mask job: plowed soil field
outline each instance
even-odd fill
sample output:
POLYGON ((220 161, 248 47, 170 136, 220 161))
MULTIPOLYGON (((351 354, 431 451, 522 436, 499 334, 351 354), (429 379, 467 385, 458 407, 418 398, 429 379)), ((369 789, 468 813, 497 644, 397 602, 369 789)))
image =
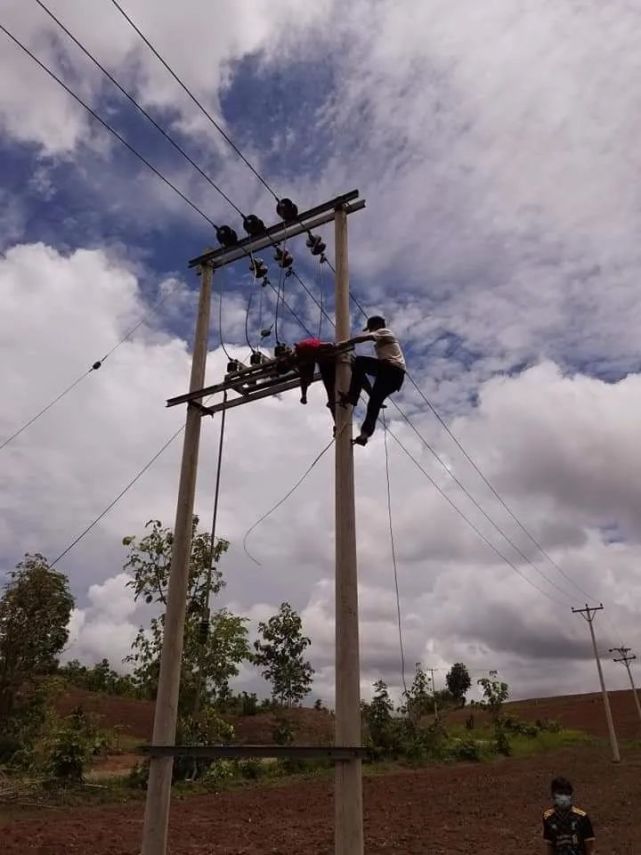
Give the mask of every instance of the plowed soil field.
MULTIPOLYGON (((624 764, 613 766, 602 749, 580 748, 519 760, 505 760, 490 764, 444 766, 382 774, 364 779, 366 853, 396 853, 435 855, 522 855, 540 852, 541 811, 546 805, 548 783, 552 776, 563 773, 574 781, 579 802, 593 817, 601 855, 641 855, 641 752, 626 752, 624 764)), ((278 786, 248 788, 203 796, 190 796, 173 800, 170 829, 170 852, 174 855, 257 855, 328 855, 333 852, 332 835, 333 820, 332 781, 325 779, 278 786)), ((9 855, 139 855, 143 804, 50 811, 6 822, 0 828, 0 852, 9 855)))

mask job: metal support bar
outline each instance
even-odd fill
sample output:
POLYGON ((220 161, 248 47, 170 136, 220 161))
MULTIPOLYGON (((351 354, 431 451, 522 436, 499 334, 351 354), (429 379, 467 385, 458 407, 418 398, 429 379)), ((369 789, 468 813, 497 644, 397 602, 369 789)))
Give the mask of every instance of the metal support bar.
POLYGON ((333 760, 351 760, 357 758, 362 758, 365 754, 365 749, 361 747, 323 746, 283 746, 261 745, 226 745, 204 746, 184 746, 152 745, 140 747, 142 752, 152 757, 184 756, 194 758, 248 758, 252 757, 275 758, 308 758, 323 757, 333 760))
POLYGON ((232 247, 223 247, 213 250, 189 261, 189 268, 208 263, 214 269, 222 267, 250 254, 284 240, 289 239, 318 227, 334 220, 336 208, 342 206, 348 215, 365 208, 365 200, 358 200, 348 204, 350 200, 357 198, 359 192, 355 190, 299 215, 298 219, 290 223, 280 222, 268 228, 264 234, 257 237, 249 237, 242 240, 232 247))
MULTIPOLYGON (((262 388, 257 391, 238 398, 232 399, 204 408, 207 414, 213 415, 214 413, 233 408, 267 397, 279 394, 286 391, 299 387, 299 379, 295 378, 277 385, 271 385, 267 388, 262 388)), ((315 382, 321 379, 320 374, 316 374, 311 382, 315 382)))
MULTIPOLYGON (((287 382, 281 379, 287 374, 279 374, 277 369, 287 360, 291 360, 291 356, 285 356, 266 361, 260 365, 247 367, 227 374, 223 382, 167 399, 166 406, 170 407, 200 399, 231 390, 244 394, 248 392, 251 400, 252 389, 240 389, 239 387, 251 381, 257 382, 256 389, 266 388, 266 382, 258 384, 261 378, 278 380, 282 382, 287 382)), ((354 346, 350 343, 339 346, 334 346, 328 358, 353 350, 354 346)), ((296 370, 293 366, 288 373, 290 374, 296 370)), ((293 379, 297 381, 298 374, 293 379)), ((286 388, 294 388, 293 385, 286 388)))

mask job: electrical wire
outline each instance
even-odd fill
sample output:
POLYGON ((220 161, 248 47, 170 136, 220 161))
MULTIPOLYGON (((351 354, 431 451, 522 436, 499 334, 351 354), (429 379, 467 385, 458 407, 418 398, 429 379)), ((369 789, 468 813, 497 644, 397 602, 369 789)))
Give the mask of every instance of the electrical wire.
MULTIPOLYGON (((546 559, 563 577, 579 591, 590 599, 595 599, 589 594, 568 574, 555 561, 521 521, 472 458, 410 374, 407 372, 408 379, 417 391, 428 407, 500 503, 546 559)), ((432 447, 427 442, 393 400, 395 407, 418 436, 421 441, 480 511, 503 536, 527 563, 534 567, 541 576, 567 598, 571 600, 570 595, 537 567, 521 550, 497 525, 455 475, 432 447)), ((350 297, 363 316, 367 318, 368 314, 357 298, 350 291, 350 297)), ((335 272, 333 265, 327 261, 330 268, 335 272)))
POLYGON ((78 544, 136 483, 179 435, 184 431, 185 426, 183 425, 167 440, 156 454, 151 459, 134 477, 125 487, 89 525, 67 546, 49 566, 53 567, 73 549, 78 544))
POLYGON ((229 135, 208 111, 160 54, 151 42, 142 32, 125 10, 116 0, 110 0, 113 4, 164 67, 202 113, 226 141, 255 176, 274 198, 277 202, 280 198, 247 158, 229 135))
POLYGON ((137 158, 155 174, 162 182, 173 190, 178 195, 197 213, 215 229, 219 228, 217 224, 199 207, 193 202, 172 182, 167 178, 141 154, 107 122, 27 47, 1 23, 0 29, 47 74, 54 80, 97 121, 110 133, 117 139, 137 158))
POLYGON ((223 302, 224 290, 223 279, 222 276, 220 280, 219 299, 219 338, 221 347, 228 361, 233 361, 234 358, 232 357, 226 348, 224 341, 223 330, 223 302))
POLYGON ((40 0, 34 0, 58 26, 77 46, 85 55, 160 133, 198 172, 210 185, 241 217, 245 216, 241 210, 233 201, 216 183, 205 171, 172 137, 149 113, 94 56, 53 12, 40 0))
POLYGON ((566 598, 569 602, 573 602, 572 597, 552 579, 545 574, 520 548, 487 512, 449 467, 438 453, 415 426, 409 417, 393 399, 392 404, 419 439, 426 449, 430 452, 440 465, 486 519, 528 565, 532 567, 540 576, 566 598))
POLYGON ((385 415, 383 413, 385 461, 388 517, 391 551, 393 567, 393 571, 396 599, 400 657, 401 671, 401 678, 405 696, 407 696, 407 687, 405 673, 406 668, 405 660, 401 608, 398 577, 398 571, 393 524, 391 494, 389 454, 387 436, 388 429, 385 415))
POLYGON ((253 297, 253 291, 250 290, 247 305, 245 316, 245 336, 247 345, 250 349, 251 353, 256 352, 251 342, 249 334, 249 321, 250 313, 253 297))
MULTIPOLYGON (((144 315, 133 327, 126 332, 124 336, 113 345, 102 358, 95 361, 89 369, 81 374, 67 387, 12 434, 0 443, 0 450, 2 450, 76 387, 90 374, 98 370, 110 356, 136 332, 148 318, 144 315)), ((155 312, 166 301, 172 292, 168 290, 149 310, 155 312)))
POLYGON ((93 370, 93 366, 77 378, 50 402, 16 430, 0 444, 0 451, 4 448, 50 409, 84 380, 93 370))
POLYGON ((526 575, 485 536, 480 530, 442 489, 389 427, 387 431, 406 454, 440 494, 486 545, 524 581, 556 605, 566 608, 565 604, 551 595, 548 591, 540 587, 526 575))
POLYGON ((247 544, 248 539, 252 532, 264 521, 281 506, 282 506, 303 482, 334 443, 335 439, 333 438, 321 451, 314 459, 304 473, 287 493, 252 525, 246 532, 243 538, 243 548, 247 556, 258 566, 262 566, 260 562, 248 551, 247 544))
POLYGON ((409 381, 419 394, 425 403, 447 433, 455 443, 461 452, 499 502, 530 540, 550 563, 565 579, 576 587, 579 592, 591 599, 595 598, 585 591, 548 553, 538 540, 521 521, 491 482, 472 458, 433 405, 409 373, 407 375, 409 381))

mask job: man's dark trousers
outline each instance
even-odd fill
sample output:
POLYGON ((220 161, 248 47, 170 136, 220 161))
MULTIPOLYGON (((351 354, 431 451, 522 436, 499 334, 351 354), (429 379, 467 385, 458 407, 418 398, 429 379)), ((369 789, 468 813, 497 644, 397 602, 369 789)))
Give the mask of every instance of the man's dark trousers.
POLYGON ((405 371, 401 368, 383 360, 372 357, 356 356, 352 364, 352 375, 348 400, 355 407, 364 388, 369 391, 369 398, 366 416, 361 429, 362 434, 369 437, 373 434, 381 407, 386 397, 401 389, 405 376, 405 371), (374 378, 374 384, 370 387, 368 375, 374 378))

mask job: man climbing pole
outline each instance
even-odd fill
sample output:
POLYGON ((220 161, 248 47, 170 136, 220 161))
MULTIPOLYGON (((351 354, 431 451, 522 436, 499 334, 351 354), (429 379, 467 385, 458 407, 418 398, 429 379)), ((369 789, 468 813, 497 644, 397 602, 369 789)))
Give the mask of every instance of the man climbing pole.
POLYGON ((376 357, 356 356, 352 364, 352 377, 348 394, 341 393, 340 398, 342 404, 356 406, 363 388, 369 393, 369 398, 366 416, 358 436, 354 439, 354 443, 364 446, 375 430, 376 422, 384 401, 389 395, 400 390, 404 382, 406 366, 402 350, 396 337, 386 325, 385 319, 380 316, 373 316, 368 319, 362 334, 339 344, 356 344, 370 341, 374 343, 376 357), (368 376, 375 378, 373 386, 369 383, 368 376))

